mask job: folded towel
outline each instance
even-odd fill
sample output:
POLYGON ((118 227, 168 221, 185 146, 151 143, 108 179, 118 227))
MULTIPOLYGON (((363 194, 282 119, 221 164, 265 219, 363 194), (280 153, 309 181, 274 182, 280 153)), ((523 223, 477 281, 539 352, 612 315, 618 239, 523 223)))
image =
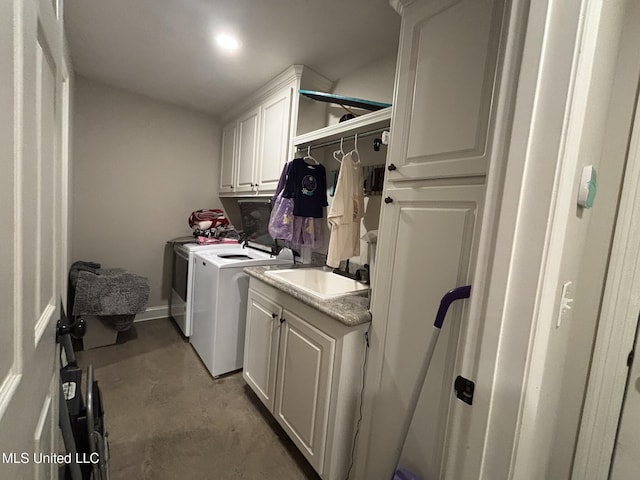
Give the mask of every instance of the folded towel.
POLYGON ((130 315, 143 312, 146 308, 150 290, 147 278, 129 273, 122 269, 99 269, 96 274, 86 271, 79 271, 76 285, 73 315, 130 315))

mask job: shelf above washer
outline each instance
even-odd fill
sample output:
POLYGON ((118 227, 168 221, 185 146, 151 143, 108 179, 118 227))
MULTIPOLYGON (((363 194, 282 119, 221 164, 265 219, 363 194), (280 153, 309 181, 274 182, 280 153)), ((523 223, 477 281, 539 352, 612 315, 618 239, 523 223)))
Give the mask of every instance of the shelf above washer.
POLYGON ((388 107, 377 111, 365 114, 349 120, 320 129, 301 135, 295 137, 292 144, 298 149, 326 142, 330 143, 334 141, 353 136, 356 134, 363 135, 389 128, 392 114, 392 107, 388 107))

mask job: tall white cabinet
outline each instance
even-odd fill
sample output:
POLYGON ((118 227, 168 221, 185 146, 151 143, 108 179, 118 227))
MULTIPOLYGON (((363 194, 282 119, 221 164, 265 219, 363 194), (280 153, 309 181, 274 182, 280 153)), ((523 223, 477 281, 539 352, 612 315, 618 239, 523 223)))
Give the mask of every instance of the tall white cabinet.
POLYGON ((496 114, 495 102, 500 70, 499 64, 505 2, 501 0, 400 1, 395 2, 402 15, 402 23, 392 122, 378 243, 379 258, 375 274, 372 307, 372 341, 367 374, 367 399, 359 457, 358 478, 392 478, 397 452, 402 451, 402 465, 418 471, 424 478, 457 478, 446 476, 444 463, 455 398, 453 386, 466 333, 477 320, 466 316, 468 302, 458 302, 450 309, 436 348, 407 441, 403 447, 400 430, 432 330, 432 325, 442 296, 451 289, 472 283, 476 264, 488 169, 492 157, 496 114))
POLYGON ((224 126, 222 136, 220 183, 219 187, 221 196, 238 196, 271 195, 276 187, 284 164, 291 159, 294 152, 292 142, 295 136, 323 126, 326 112, 298 94, 298 90, 302 88, 325 91, 331 91, 332 83, 307 67, 300 65, 294 65, 279 75, 230 111, 223 119, 224 126))

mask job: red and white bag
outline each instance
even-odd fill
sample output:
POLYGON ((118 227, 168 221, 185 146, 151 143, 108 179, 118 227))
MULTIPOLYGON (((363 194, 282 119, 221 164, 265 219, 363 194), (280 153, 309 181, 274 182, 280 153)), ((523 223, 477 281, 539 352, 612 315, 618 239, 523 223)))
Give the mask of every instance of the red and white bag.
POLYGON ((201 230, 206 230, 218 227, 223 227, 229 225, 229 221, 221 209, 203 209, 192 212, 189 218, 189 224, 192 229, 197 228, 201 230))

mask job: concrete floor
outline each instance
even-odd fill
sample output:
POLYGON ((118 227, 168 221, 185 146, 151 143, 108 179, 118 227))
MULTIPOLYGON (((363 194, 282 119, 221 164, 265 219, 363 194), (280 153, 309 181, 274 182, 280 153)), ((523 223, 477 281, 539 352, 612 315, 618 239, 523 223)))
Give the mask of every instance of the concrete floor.
POLYGON ((111 480, 147 479, 152 480, 198 479, 251 480, 261 479, 296 480, 320 479, 242 379, 241 372, 213 380, 195 352, 170 319, 160 319, 135 324, 136 336, 123 343, 77 353, 79 365, 84 368, 90 363, 94 364, 96 378, 102 390, 111 452, 111 480))

